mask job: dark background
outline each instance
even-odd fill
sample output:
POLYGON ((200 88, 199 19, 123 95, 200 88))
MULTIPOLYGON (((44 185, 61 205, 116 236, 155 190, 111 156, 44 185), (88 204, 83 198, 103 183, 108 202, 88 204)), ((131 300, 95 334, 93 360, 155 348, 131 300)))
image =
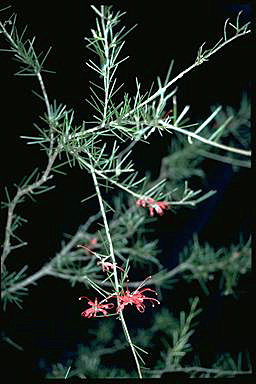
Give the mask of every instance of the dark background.
MULTIPOLYGON (((243 9, 242 21, 247 22, 251 17, 251 7, 249 3, 240 6, 213 1, 204 3, 176 2, 166 6, 167 2, 139 2, 120 2, 114 10, 128 11, 122 21, 128 28, 137 23, 137 27, 127 37, 122 56, 130 55, 129 59, 120 66, 118 83, 125 82, 124 91, 135 92, 135 75, 142 83, 142 89, 147 90, 157 75, 164 76, 171 60, 175 58, 173 75, 177 74, 193 63, 200 45, 205 41, 209 42, 206 48, 213 46, 220 39, 225 20, 230 16, 234 22, 238 12, 243 9)), ((24 348, 24 352, 16 351, 7 344, 3 346, 6 357, 5 370, 10 373, 14 368, 26 377, 44 372, 51 363, 64 360, 74 352, 77 344, 86 342, 85 329, 91 325, 88 320, 81 319, 77 299, 83 292, 82 285, 71 288, 67 282, 51 278, 43 278, 36 287, 31 287, 29 296, 24 300, 23 311, 10 304, 3 316, 3 328, 5 333, 24 348)), ((53 47, 46 64, 47 69, 54 70, 57 74, 45 74, 44 78, 50 100, 55 99, 75 110, 75 122, 80 123, 84 120, 90 120, 91 109, 85 101, 88 96, 89 82, 94 76, 84 62, 91 57, 83 38, 90 35, 90 28, 94 28, 94 13, 85 1, 69 2, 29 2, 0 1, 0 7, 11 4, 18 17, 17 25, 20 31, 28 24, 27 37, 36 36, 35 49, 46 52, 50 45, 53 47)), ((172 269, 177 263, 178 254, 197 231, 202 242, 206 241, 217 247, 227 246, 232 242, 238 243, 241 232, 246 240, 251 230, 251 205, 247 198, 251 196, 252 179, 248 169, 243 169, 238 173, 234 173, 229 165, 208 161, 207 189, 217 189, 219 193, 193 210, 183 209, 176 215, 169 214, 157 224, 162 252, 161 259, 163 264, 172 269)), ((20 214, 29 221, 19 232, 20 237, 29 243, 27 247, 19 250, 9 256, 7 266, 12 269, 19 269, 25 264, 29 264, 31 272, 36 271, 59 250, 63 233, 75 233, 77 227, 98 210, 98 206, 81 204, 81 199, 90 194, 91 181, 80 169, 71 169, 67 176, 55 176, 56 189, 38 197, 38 203, 27 202, 18 207, 20 214)), ((44 111, 44 104, 32 94, 31 90, 40 91, 37 82, 33 77, 17 77, 18 66, 8 53, 1 53, 0 67, 1 81, 1 200, 4 186, 8 186, 10 192, 15 192, 11 185, 18 182, 36 167, 45 168, 46 159, 36 146, 27 146, 19 135, 34 135, 33 124, 44 111)), ((184 77, 178 84, 179 111, 189 103, 194 121, 200 120, 209 115, 211 105, 222 104, 238 108, 243 92, 250 92, 252 60, 251 38, 246 36, 238 39, 215 55, 212 59, 184 77)), ((195 339, 195 346, 202 351, 207 350, 205 365, 216 352, 238 352, 248 348, 251 335, 248 325, 249 319, 248 277, 243 283, 239 300, 224 297, 218 291, 204 302, 206 312, 200 324, 200 331, 195 339)), ((149 169, 157 175, 161 158, 167 151, 167 144, 156 135, 154 142, 154 157, 151 148, 143 148, 143 156, 139 157, 138 167, 149 169)), ((167 292, 166 304, 179 310, 188 298, 188 286, 178 286, 175 291, 167 292)), ((190 287, 190 293, 199 294, 197 287, 190 287)), ((2 213, 1 227, 6 222, 2 213)))

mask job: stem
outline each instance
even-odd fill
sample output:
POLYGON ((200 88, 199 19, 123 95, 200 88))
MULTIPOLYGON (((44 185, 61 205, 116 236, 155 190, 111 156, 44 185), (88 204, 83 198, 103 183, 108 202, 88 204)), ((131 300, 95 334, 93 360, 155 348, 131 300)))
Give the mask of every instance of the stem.
MULTIPOLYGON (((124 115, 123 118, 124 119, 133 114, 137 110, 143 106, 154 100, 158 96, 163 94, 168 88, 180 79, 186 74, 192 70, 199 65, 200 65, 219 50, 232 41, 239 37, 247 34, 251 32, 251 30, 246 30, 238 33, 226 40, 215 48, 206 54, 201 61, 197 60, 193 64, 183 71, 181 72, 164 86, 162 87, 147 99, 131 110, 124 115)), ((107 105, 108 88, 106 88, 107 84, 109 87, 109 69, 107 65, 106 67, 108 71, 105 77, 104 75, 105 96, 104 114, 103 121, 101 127, 96 127, 81 133, 76 133, 74 136, 76 137, 86 135, 91 132, 95 131, 103 127, 104 127, 106 117, 107 105), (105 81, 106 76, 108 80, 105 81)), ((109 60, 109 54, 107 41, 106 37, 108 32, 106 30, 104 35, 105 43, 105 54, 107 59, 109 60)), ((174 106, 174 113, 176 113, 176 103, 174 106)), ((105 20, 102 18, 102 23, 105 20)), ((73 135, 70 137, 73 138, 73 135)))
POLYGON ((107 237, 109 245, 110 254, 114 267, 113 272, 114 270, 114 277, 116 289, 117 293, 119 290, 119 285, 118 280, 116 267, 116 263, 113 246, 112 240, 111 238, 108 224, 101 194, 95 172, 91 166, 92 175, 95 188, 97 194, 101 212, 107 237))
POLYGON ((183 128, 181 128, 168 124, 163 121, 160 121, 161 124, 167 128, 169 128, 173 130, 181 133, 188 136, 188 137, 192 137, 199 140, 200 141, 205 143, 231 152, 250 157, 251 155, 251 151, 249 151, 232 147, 231 147, 221 144, 215 142, 202 137, 201 136, 187 130, 183 128))
MULTIPOLYGON (((80 161, 87 167, 88 167, 91 172, 93 172, 106 180, 127 192, 129 194, 133 196, 137 199, 140 199, 147 195, 150 191, 151 191, 156 187, 153 187, 147 191, 145 192, 143 196, 132 191, 131 189, 127 188, 118 182, 106 176, 105 174, 98 170, 94 169, 92 165, 85 161, 84 159, 80 158, 79 161, 80 161)), ((172 201, 171 200, 170 205, 183 205, 194 206, 198 203, 209 197, 215 193, 217 192, 215 191, 209 191, 209 192, 199 198, 195 200, 191 200, 185 201, 190 197, 188 196, 179 201, 172 201)), ((88 157, 92 157, 89 152, 88 154, 90 156, 88 157)), ((163 178, 162 182, 166 181, 163 178)))
MULTIPOLYGON (((39 180, 27 187, 19 189, 18 190, 8 209, 8 215, 5 233, 5 238, 1 260, 1 265, 2 267, 7 256, 11 250, 10 238, 12 233, 11 229, 12 223, 14 216, 14 211, 17 204, 22 197, 28 193, 32 193, 34 189, 38 188, 40 186, 52 177, 49 174, 51 170, 58 153, 58 149, 57 148, 53 154, 53 145, 54 143, 53 130, 51 129, 50 138, 50 145, 48 157, 48 163, 46 168, 42 176, 39 180)), ((51 113, 49 100, 47 94, 42 77, 40 71, 36 72, 36 73, 43 95, 45 102, 47 113, 49 120, 51 119, 51 113)), ((19 50, 13 39, 7 33, 7 36, 16 49, 19 50)), ((52 128, 50 121, 48 125, 52 128)))
POLYGON ((139 378, 142 379, 142 375, 138 359, 136 353, 136 352, 131 339, 125 322, 122 311, 120 313, 120 317, 122 324, 124 332, 128 342, 129 343, 132 350, 133 355, 134 357, 138 372, 139 378))
POLYGON ((104 80, 105 97, 104 106, 103 117, 101 127, 104 127, 105 125, 107 113, 109 96, 110 73, 109 62, 109 52, 108 39, 109 25, 109 21, 107 18, 107 24, 105 27, 105 17, 103 16, 104 12, 104 6, 102 6, 102 15, 101 19, 104 32, 104 46, 105 62, 103 63, 105 71, 105 75, 103 76, 104 80))
MULTIPOLYGON (((103 119, 101 126, 104 127, 105 125, 107 113, 108 106, 109 90, 109 59, 107 55, 106 60, 106 65, 105 63, 106 69, 106 76, 104 76, 104 80, 105 96, 104 106, 103 119)), ((109 49, 105 50, 108 54, 108 50, 109 49)), ((107 32, 106 33, 107 35, 107 32)))
POLYGON ((21 282, 17 284, 14 285, 6 290, 1 292, 1 297, 4 297, 7 293, 11 293, 23 288, 27 286, 28 285, 35 283, 35 281, 49 274, 50 270, 50 263, 49 263, 44 267, 39 270, 39 271, 25 279, 21 282))
POLYGON ((45 102, 48 118, 50 119, 51 115, 50 105, 48 97, 43 81, 42 77, 40 72, 37 72, 36 74, 42 91, 45 102))
POLYGON ((55 263, 56 259, 64 256, 76 245, 79 240, 84 238, 84 234, 88 229, 93 222, 100 218, 101 214, 100 212, 88 218, 86 223, 82 226, 72 238, 52 260, 38 271, 24 280, 1 292, 1 297, 5 296, 9 292, 14 292, 29 285, 33 283, 37 280, 47 275, 50 276, 54 276, 59 277, 63 279, 68 278, 68 279, 72 278, 68 275, 62 274, 55 272, 52 267, 55 263))
POLYGON ((49 154, 49 158, 52 154, 54 142, 54 134, 52 122, 52 117, 50 105, 49 100, 44 83, 41 75, 40 71, 36 73, 36 74, 39 81, 40 85, 43 95, 46 107, 48 117, 49 121, 50 133, 50 139, 49 154))
POLYGON ((181 78, 188 72, 194 68, 199 64, 197 63, 195 63, 183 71, 173 79, 164 86, 162 87, 151 96, 143 102, 124 115, 123 118, 126 118, 132 114, 143 106, 154 100, 157 97, 166 91, 166 89, 176 82, 177 80, 181 78))
MULTIPOLYGON (((108 181, 122 189, 136 198, 141 198, 141 195, 138 194, 127 188, 118 182, 106 176, 105 174, 98 170, 94 169, 92 165, 91 165, 83 159, 81 158, 79 158, 79 162, 80 160, 84 165, 90 169, 90 171, 96 175, 96 174, 108 181)), ((88 156, 92 158, 92 155, 88 152, 87 151, 88 156)))
POLYGON ((242 374, 247 375, 252 374, 252 370, 244 371, 226 370, 215 368, 209 368, 193 366, 194 367, 176 367, 172 369, 171 367, 166 368, 162 370, 152 370, 150 371, 151 373, 160 377, 164 372, 170 372, 168 373, 175 372, 179 372, 194 373, 198 372, 199 373, 212 374, 216 374, 220 375, 220 373, 222 377, 231 376, 241 375, 242 374))
MULTIPOLYGON (((101 212, 108 241, 109 245, 110 255, 113 263, 114 269, 113 267, 114 279, 116 288, 116 292, 119 292, 119 284, 117 274, 116 262, 114 252, 113 245, 111 237, 107 220, 103 202, 100 190, 97 179, 96 174, 93 168, 94 167, 91 167, 92 175, 95 188, 97 194, 101 212)), ((136 353, 132 342, 123 316, 122 311, 120 313, 120 317, 125 335, 130 346, 134 357, 138 372, 139 378, 142 378, 140 367, 136 353)), ((118 295, 117 297, 117 302, 118 300, 118 295)))
POLYGON ((50 179, 53 176, 49 176, 50 171, 57 156, 58 152, 57 149, 54 154, 49 158, 47 166, 42 176, 39 180, 24 188, 19 188, 15 196, 9 206, 8 210, 8 214, 5 232, 5 238, 4 242, 2 255, 1 260, 1 265, 3 266, 5 260, 11 250, 10 240, 12 233, 11 227, 14 216, 14 211, 17 204, 23 196, 33 192, 33 190, 37 188, 50 179))
POLYGON ((200 61, 196 60, 195 63, 183 71, 174 78, 168 82, 165 86, 162 87, 157 91, 150 97, 130 111, 122 118, 126 118, 137 110, 139 109, 153 100, 157 97, 165 92, 167 88, 168 88, 187 73, 199 65, 201 65, 207 59, 214 54, 220 49, 238 37, 242 36, 251 32, 251 30, 247 30, 237 34, 230 38, 225 41, 217 47, 205 55, 204 60, 200 61))
POLYGON ((227 157, 219 155, 219 154, 208 152, 203 150, 199 150, 198 153, 202 156, 222 162, 229 164, 233 166, 243 167, 247 168, 251 168, 251 162, 249 161, 232 158, 227 157))

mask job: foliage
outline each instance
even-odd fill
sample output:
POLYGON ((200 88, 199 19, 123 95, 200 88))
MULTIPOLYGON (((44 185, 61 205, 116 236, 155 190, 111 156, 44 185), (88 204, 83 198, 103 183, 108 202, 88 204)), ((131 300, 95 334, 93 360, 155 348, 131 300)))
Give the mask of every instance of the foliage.
POLYGON ((68 280, 72 286, 81 282, 85 289, 94 289, 102 300, 85 298, 92 307, 83 312, 85 317, 109 317, 121 320, 125 342, 112 338, 113 327, 102 322, 95 334, 96 338, 90 347, 80 346, 75 364, 65 366, 57 363, 48 376, 53 378, 77 376, 81 378, 94 377, 158 377, 165 372, 182 370, 193 375, 199 373, 216 377, 241 372, 241 367, 229 359, 229 366, 218 361, 212 369, 182 366, 183 359, 190 350, 190 340, 194 325, 193 320, 199 313, 197 297, 192 300, 189 313, 181 312, 178 320, 165 309, 156 315, 152 326, 147 330, 139 329, 133 337, 128 329, 124 315, 128 304, 136 304, 135 309, 144 312, 145 306, 143 302, 153 304, 158 301, 146 295, 149 291, 154 292, 148 285, 154 284, 160 294, 162 289, 175 287, 174 276, 190 281, 198 281, 207 295, 207 284, 219 271, 223 277, 219 287, 226 294, 235 294, 238 276, 250 270, 250 242, 231 245, 229 249, 214 250, 210 245, 200 245, 195 235, 193 244, 182 252, 179 265, 170 271, 165 269, 158 258, 160 252, 157 238, 149 237, 149 228, 153 226, 159 216, 165 215, 168 209, 177 210, 183 207, 194 207, 214 195, 216 191, 193 190, 188 184, 192 177, 205 178, 202 162, 207 157, 232 164, 237 169, 250 166, 250 157, 248 128, 250 116, 249 100, 244 96, 238 113, 229 107, 225 110, 220 106, 213 107, 207 118, 201 122, 191 123, 188 117, 189 105, 177 114, 177 88, 173 88, 177 81, 234 40, 250 33, 249 24, 241 25, 239 12, 235 24, 226 21, 222 38, 210 49, 204 49, 204 44, 200 47, 195 62, 172 79, 173 60, 164 79, 158 77, 148 92, 142 93, 141 84, 136 77, 136 95, 121 94, 122 85, 118 85, 116 76, 119 65, 129 57, 120 57, 124 42, 124 38, 134 27, 127 30, 119 25, 124 13, 113 11, 113 7, 91 5, 96 15, 96 25, 87 41, 87 47, 94 55, 86 64, 97 75, 98 80, 91 82, 89 103, 95 111, 92 120, 74 124, 75 112, 54 100, 50 101, 44 81, 45 65, 50 49, 37 55, 35 48, 35 38, 25 39, 26 27, 20 34, 16 26, 16 14, 0 24, 0 31, 9 47, 0 50, 11 53, 20 66, 16 76, 33 76, 38 80, 39 90, 33 92, 44 104, 46 110, 35 125, 35 136, 21 136, 30 145, 37 145, 45 154, 48 161, 44 170, 35 169, 16 186, 16 193, 12 196, 6 187, 6 201, 2 201, 2 207, 7 213, 1 262, 2 268, 2 295, 5 311, 9 301, 21 306, 21 296, 28 293, 28 287, 45 275, 68 280), (27 222, 17 211, 28 196, 35 203, 34 196, 48 192, 55 187, 51 182, 54 172, 63 173, 66 165, 73 167, 78 166, 92 177, 95 193, 84 201, 95 198, 99 206, 99 212, 88 218, 85 224, 80 226, 74 235, 67 235, 58 253, 38 271, 30 275, 25 275, 26 265, 18 272, 8 271, 7 257, 17 249, 28 245, 19 236, 19 228, 27 222), (154 181, 149 172, 141 177, 136 169, 133 152, 137 144, 150 144, 155 134, 164 135, 174 134, 168 155, 163 158, 158 176, 154 181), (102 367, 102 357, 124 349, 131 350, 137 371, 127 373, 123 368, 102 367), (158 330, 167 336, 168 341, 163 338, 162 353, 153 370, 143 369, 145 351, 158 330), (144 271, 140 281, 128 281, 129 275, 133 269, 144 271), (107 301, 116 299, 117 303, 116 312, 111 314, 106 311, 114 306, 107 301), (167 102, 172 102, 172 110, 166 112, 167 102), (220 154, 224 149, 231 157, 220 154), (111 193, 111 200, 105 195, 106 191, 111 193), (101 348, 103 342, 106 346, 112 342, 112 346, 101 348))
MULTIPOLYGON (((183 310, 180 314, 180 319, 176 319, 169 311, 163 308, 152 318, 151 324, 146 328, 138 328, 133 336, 136 343, 141 342, 143 347, 150 345, 152 350, 156 350, 158 347, 159 334, 160 335, 162 348, 161 354, 155 358, 153 367, 143 369, 143 377, 148 378, 159 378, 164 374, 182 372, 186 373, 192 378, 205 378, 232 377, 245 374, 251 371, 251 366, 248 353, 243 356, 242 352, 234 356, 228 354, 217 356, 211 367, 202 367, 199 357, 195 356, 194 360, 189 364, 185 362, 184 358, 191 349, 190 340, 196 326, 194 319, 199 317, 200 309, 196 309, 199 301, 197 297, 191 301, 188 315, 183 310), (241 362, 245 359, 245 363, 241 362)), ((116 363, 118 355, 125 352, 129 346, 125 343, 121 343, 117 338, 112 342, 112 337, 114 332, 114 321, 110 320, 110 328, 105 323, 100 323, 93 333, 94 339, 89 347, 82 345, 78 346, 75 360, 69 361, 65 365, 57 364, 53 366, 47 375, 48 378, 136 378, 136 372, 127 370, 122 362, 116 363), (112 362, 115 361, 115 364, 107 363, 104 357, 109 355, 113 357, 112 362), (104 340, 104 348, 101 347, 104 340)))

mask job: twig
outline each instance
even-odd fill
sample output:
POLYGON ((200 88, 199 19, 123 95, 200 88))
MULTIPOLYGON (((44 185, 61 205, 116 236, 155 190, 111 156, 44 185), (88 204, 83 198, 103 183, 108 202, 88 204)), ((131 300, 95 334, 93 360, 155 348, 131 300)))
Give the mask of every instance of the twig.
POLYGON ((48 176, 51 170, 58 153, 57 149, 49 159, 47 166, 43 174, 39 180, 26 187, 22 188, 18 188, 16 195, 10 203, 8 209, 8 213, 6 226, 5 233, 5 238, 3 246, 3 250, 1 258, 1 265, 2 267, 7 257, 11 250, 10 240, 12 233, 11 228, 14 216, 14 211, 18 202, 20 201, 22 197, 31 193, 34 194, 32 192, 54 176, 48 176))
POLYGON ((18 290, 36 282, 36 281, 45 276, 54 276, 59 277, 64 279, 69 278, 73 278, 68 275, 61 274, 55 271, 53 266, 57 259, 64 257, 79 241, 81 239, 84 237, 84 233, 88 230, 92 223, 99 219, 101 215, 101 211, 88 219, 86 223, 82 226, 72 238, 52 260, 44 266, 38 271, 25 279, 24 280, 1 292, 1 297, 4 297, 8 293, 12 293, 18 290))
POLYGON ((239 371, 230 370, 226 370, 215 368, 207 368, 201 367, 194 366, 190 367, 175 367, 174 369, 170 368, 168 368, 161 370, 151 370, 150 373, 155 376, 156 375, 160 377, 163 373, 174 373, 178 372, 193 373, 202 373, 216 375, 223 377, 233 376, 240 375, 248 375, 253 374, 251 370, 247 371, 243 371, 237 370, 239 371))
POLYGON ((231 147, 221 144, 215 142, 202 137, 203 136, 198 135, 183 128, 180 128, 169 124, 163 121, 160 121, 160 125, 161 123, 165 127, 183 134, 189 137, 192 137, 202 142, 215 147, 223 149, 227 151, 231 152, 250 157, 251 155, 251 151, 231 147))

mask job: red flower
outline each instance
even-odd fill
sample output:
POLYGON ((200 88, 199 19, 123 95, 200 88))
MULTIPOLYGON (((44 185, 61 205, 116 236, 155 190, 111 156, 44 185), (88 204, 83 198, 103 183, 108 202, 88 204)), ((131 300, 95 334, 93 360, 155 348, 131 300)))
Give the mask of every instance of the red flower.
POLYGON ((150 217, 154 216, 154 210, 157 211, 155 212, 161 216, 164 212, 165 211, 163 210, 168 208, 168 202, 164 201, 160 202, 156 202, 153 198, 148 198, 144 199, 137 199, 136 202, 136 206, 139 207, 139 206, 146 207, 147 204, 150 212, 150 217))
POLYGON ((145 281, 151 278, 151 276, 148 276, 143 282, 133 293, 130 293, 128 286, 128 280, 127 283, 127 288, 123 295, 118 295, 119 303, 119 305, 117 309, 117 313, 121 312, 127 304, 135 304, 138 311, 142 313, 144 312, 145 308, 144 300, 149 300, 152 304, 153 308, 154 306, 154 300, 157 304, 161 304, 160 303, 157 299, 153 298, 146 297, 142 292, 149 291, 153 292, 157 295, 156 291, 153 290, 149 288, 145 288, 141 289, 140 288, 144 285, 145 281))
POLYGON ((95 302, 93 302, 88 298, 85 296, 83 296, 79 298, 80 301, 83 297, 84 298, 88 300, 88 304, 91 305, 91 308, 89 308, 81 313, 81 316, 90 318, 91 316, 96 317, 98 312, 102 312, 105 317, 106 315, 107 317, 108 313, 106 310, 106 309, 110 309, 114 307, 114 305, 113 303, 103 304, 98 303, 98 299, 96 298, 95 297, 95 302))

